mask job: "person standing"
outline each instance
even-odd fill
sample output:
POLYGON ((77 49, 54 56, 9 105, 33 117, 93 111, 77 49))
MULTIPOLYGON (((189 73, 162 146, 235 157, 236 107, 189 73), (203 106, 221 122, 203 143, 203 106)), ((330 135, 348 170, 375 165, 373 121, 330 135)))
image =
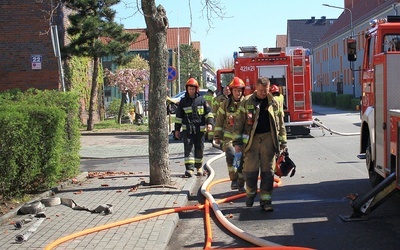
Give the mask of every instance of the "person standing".
POLYGON ((265 211, 273 211, 272 201, 271 194, 272 196, 276 158, 280 151, 285 149, 287 144, 286 136, 286 132, 282 115, 277 117, 278 104, 272 95, 269 91, 270 85, 269 79, 265 77, 261 77, 257 81, 254 92, 243 100, 240 106, 235 122, 233 143, 237 152, 243 152, 243 173, 246 184, 246 207, 252 207, 257 193, 257 186, 259 174, 261 179, 260 186, 260 206, 265 211))
MULTIPOLYGON (((208 104, 211 108, 212 110, 212 105, 214 101, 215 97, 215 95, 216 87, 213 85, 209 85, 207 89, 207 93, 204 95, 204 99, 206 100, 208 104)), ((212 141, 214 134, 213 130, 206 132, 205 136, 205 140, 213 142, 212 141)), ((214 128, 214 123, 213 126, 214 128)))
POLYGON ((183 139, 184 146, 185 176, 190 177, 194 176, 194 170, 197 169, 197 175, 202 175, 203 171, 202 166, 203 162, 204 142, 204 135, 206 131, 211 131, 214 122, 213 115, 211 111, 211 108, 203 97, 199 95, 199 84, 194 78, 190 78, 185 84, 186 91, 185 96, 180 101, 176 112, 175 129, 175 137, 179 139, 183 139), (182 133, 180 132, 182 128, 182 133))
POLYGON ((144 112, 143 107, 140 101, 138 99, 135 104, 134 113, 135 111, 135 123, 139 125, 142 124, 143 124, 143 116, 144 112))
POLYGON ((222 149, 225 153, 226 160, 230 181, 231 179, 231 189, 233 190, 238 189, 239 193, 245 192, 244 185, 244 180, 242 172, 242 163, 237 169, 234 165, 235 149, 233 145, 233 137, 235 117, 237 113, 240 103, 243 99, 243 93, 245 86, 243 80, 238 77, 234 77, 229 86, 231 93, 228 98, 221 103, 217 113, 215 126, 214 133, 214 140, 216 144, 222 144, 222 149))
POLYGON ((231 93, 229 87, 230 86, 226 86, 224 87, 223 88, 222 93, 221 93, 215 97, 212 106, 212 112, 214 116, 215 119, 217 115, 217 112, 221 103, 225 100, 229 98, 229 96, 231 93))
POLYGON ((278 108, 279 107, 277 112, 281 115, 284 115, 284 97, 280 92, 280 90, 278 86, 276 85, 271 85, 270 90, 271 93, 274 97, 278 104, 278 108))

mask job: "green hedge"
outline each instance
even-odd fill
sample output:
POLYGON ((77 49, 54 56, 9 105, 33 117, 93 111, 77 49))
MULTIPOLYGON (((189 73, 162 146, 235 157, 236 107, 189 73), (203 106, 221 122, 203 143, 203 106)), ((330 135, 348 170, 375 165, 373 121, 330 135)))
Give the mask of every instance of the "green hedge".
POLYGON ((313 104, 331 107, 335 107, 339 109, 346 110, 356 110, 356 106, 360 104, 360 100, 357 98, 353 98, 352 95, 348 94, 340 94, 336 95, 336 93, 332 92, 312 92, 312 100, 313 104))
POLYGON ((10 91, 0 94, 0 145, 0 193, 5 197, 12 197, 33 191, 37 191, 54 186, 58 182, 74 176, 79 172, 80 160, 79 156, 80 142, 78 111, 79 100, 77 95, 69 92, 65 93, 56 91, 40 91, 32 89, 26 92, 10 91))

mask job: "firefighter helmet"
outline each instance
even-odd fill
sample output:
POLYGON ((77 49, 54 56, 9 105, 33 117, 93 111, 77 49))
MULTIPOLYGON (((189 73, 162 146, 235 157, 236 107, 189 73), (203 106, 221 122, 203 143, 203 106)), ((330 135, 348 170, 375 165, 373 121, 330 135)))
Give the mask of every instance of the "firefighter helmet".
POLYGON ((245 84, 243 80, 238 77, 234 77, 233 79, 228 86, 230 88, 228 89, 239 88, 243 89, 245 88, 245 84))
POLYGON ((185 87, 192 86, 197 88, 198 90, 199 86, 199 85, 196 79, 192 78, 189 78, 186 83, 185 87))
POLYGON ((287 176, 291 171, 290 177, 294 176, 296 171, 296 166, 294 162, 289 158, 289 153, 285 149, 277 159, 276 163, 276 167, 275 174, 280 177, 285 176, 287 176))
POLYGON ((278 93, 279 91, 279 87, 276 85, 272 85, 270 88, 270 92, 273 93, 278 93))
POLYGON ((214 85, 210 85, 210 87, 209 85, 207 89, 212 92, 214 93, 217 89, 214 85))

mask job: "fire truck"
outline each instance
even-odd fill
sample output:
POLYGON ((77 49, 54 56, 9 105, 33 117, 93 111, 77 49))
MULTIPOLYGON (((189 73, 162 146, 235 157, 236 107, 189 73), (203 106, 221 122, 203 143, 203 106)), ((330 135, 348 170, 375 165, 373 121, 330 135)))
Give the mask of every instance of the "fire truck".
MULTIPOLYGON (((400 100, 399 96, 400 90, 400 16, 389 16, 384 19, 371 21, 371 26, 365 35, 364 55, 361 72, 361 82, 362 86, 361 107, 360 158, 364 158, 369 175, 369 179, 373 189, 362 197, 355 198, 352 203, 353 213, 350 217, 342 217, 345 221, 363 218, 400 189, 400 180, 399 176, 400 166, 400 100)), ((348 39, 347 43, 348 53, 348 59, 352 61, 356 60, 356 39, 348 39)))
POLYGON ((301 47, 287 47, 284 51, 280 48, 268 48, 261 52, 258 51, 256 46, 239 47, 239 52, 234 52, 234 67, 230 69, 221 69, 217 71, 217 87, 220 92, 223 85, 227 85, 232 77, 239 77, 245 82, 246 86, 244 92, 245 95, 249 95, 254 91, 256 82, 259 77, 269 77, 271 84, 277 85, 281 93, 284 97, 285 124, 288 134, 297 135, 308 135, 310 132, 310 126, 313 124, 311 98, 311 72, 310 51, 301 47))

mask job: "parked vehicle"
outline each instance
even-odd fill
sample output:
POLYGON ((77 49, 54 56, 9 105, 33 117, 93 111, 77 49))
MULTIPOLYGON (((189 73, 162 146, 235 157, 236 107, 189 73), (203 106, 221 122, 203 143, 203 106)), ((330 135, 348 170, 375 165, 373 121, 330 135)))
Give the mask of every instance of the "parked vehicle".
MULTIPOLYGON (((364 54, 361 72, 362 99, 361 109, 360 153, 358 157, 365 159, 370 182, 374 188, 364 195, 355 198, 352 202, 353 212, 351 216, 341 217, 345 220, 359 220, 365 217, 396 192, 400 190, 400 166, 399 162, 400 156, 400 139, 399 135, 400 127, 399 79, 400 75, 399 69, 400 51, 400 16, 389 16, 388 17, 370 22, 371 28, 365 32, 362 44, 364 44, 364 54)), ((357 38, 347 39, 347 45, 348 61, 356 61, 357 38)))
POLYGON ((240 51, 234 53, 234 68, 220 69, 217 72, 217 88, 221 92, 223 79, 228 79, 228 76, 235 76, 241 78, 246 84, 244 95, 249 95, 254 91, 256 82, 259 77, 268 77, 273 85, 278 86, 280 92, 284 97, 285 126, 288 133, 294 135, 308 135, 310 132, 310 127, 313 123, 312 113, 311 92, 311 62, 310 51, 301 47, 287 47, 284 51, 280 48, 269 48, 265 51, 259 52, 255 46, 240 47, 240 51))

